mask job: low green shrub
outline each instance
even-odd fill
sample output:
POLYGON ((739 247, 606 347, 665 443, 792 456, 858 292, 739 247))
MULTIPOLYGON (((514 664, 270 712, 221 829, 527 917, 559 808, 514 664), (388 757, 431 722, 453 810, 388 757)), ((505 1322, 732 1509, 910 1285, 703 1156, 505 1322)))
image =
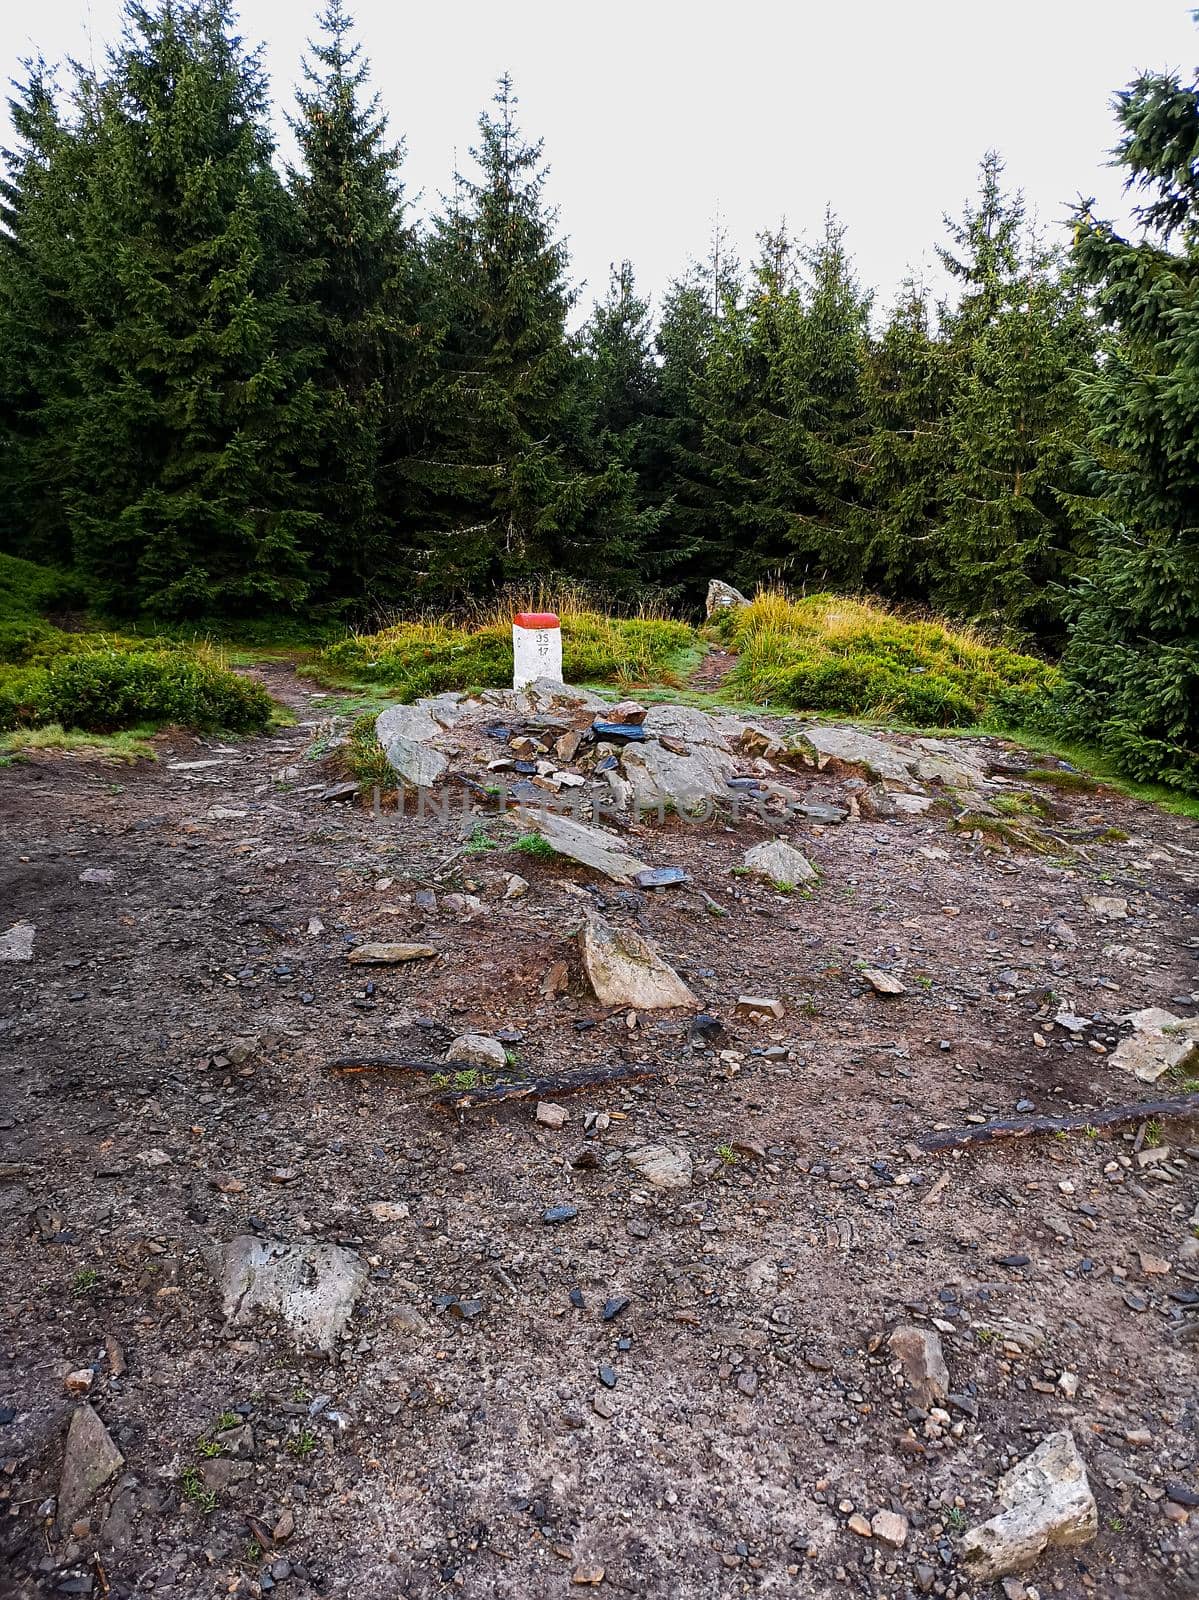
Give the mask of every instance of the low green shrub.
POLYGON ((183 651, 94 648, 60 656, 49 664, 0 668, 0 730, 59 723, 65 728, 105 733, 146 723, 177 724, 202 731, 220 729, 242 733, 263 728, 272 716, 273 702, 261 686, 238 676, 215 661, 183 651))
POLYGON ((1011 728, 1035 724, 1051 700, 1057 680, 1056 670, 1045 662, 987 642, 972 633, 933 622, 905 620, 879 605, 821 594, 794 601, 775 591, 759 595, 750 606, 723 615, 719 632, 739 656, 730 682, 746 699, 775 702, 799 710, 893 718, 923 726, 966 726, 985 718, 1011 728))

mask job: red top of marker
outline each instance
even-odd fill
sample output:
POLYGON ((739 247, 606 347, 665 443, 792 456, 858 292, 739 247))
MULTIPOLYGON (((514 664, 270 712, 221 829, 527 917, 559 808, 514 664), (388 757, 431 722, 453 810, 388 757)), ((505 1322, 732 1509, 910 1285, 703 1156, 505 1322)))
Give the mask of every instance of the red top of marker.
POLYGON ((558 628, 560 624, 558 615, 550 612, 530 612, 526 613, 517 613, 514 617, 514 624, 523 628, 536 629, 558 628))

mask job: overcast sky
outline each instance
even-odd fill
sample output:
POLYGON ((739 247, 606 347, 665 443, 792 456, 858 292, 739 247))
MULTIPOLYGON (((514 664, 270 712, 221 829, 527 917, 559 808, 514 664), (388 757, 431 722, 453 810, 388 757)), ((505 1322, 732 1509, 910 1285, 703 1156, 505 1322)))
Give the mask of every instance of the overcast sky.
MULTIPOLYGON (((393 128, 407 140, 406 180, 428 210, 449 187, 455 159, 465 161, 479 112, 503 69, 514 74, 525 132, 545 137, 550 186, 586 302, 603 289, 610 261, 630 257, 642 288, 656 298, 692 255, 703 255, 717 210, 744 258, 752 253, 755 233, 783 217, 801 234, 814 235, 828 203, 842 216, 862 279, 888 300, 910 266, 930 276, 944 211, 957 212, 972 190, 978 159, 993 145, 1044 221, 1060 219, 1080 192, 1097 197, 1101 214, 1126 215, 1120 177, 1105 165, 1114 136, 1110 95, 1142 67, 1191 70, 1199 53, 1199 35, 1182 0, 728 0, 419 0, 350 0, 393 128)), ((121 0, 0 0, 0 59, 9 77, 30 51, 99 60, 116 33, 121 0)), ((305 0, 242 0, 245 36, 265 40, 276 105, 289 105, 313 11, 305 0)))

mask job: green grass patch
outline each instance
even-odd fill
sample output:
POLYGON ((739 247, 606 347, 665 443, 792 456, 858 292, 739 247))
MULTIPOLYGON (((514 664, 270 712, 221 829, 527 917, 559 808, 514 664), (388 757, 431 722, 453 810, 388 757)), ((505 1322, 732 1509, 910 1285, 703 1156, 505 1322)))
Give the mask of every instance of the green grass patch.
POLYGON ((38 727, 17 729, 0 735, 0 762, 7 764, 25 759, 39 752, 72 753, 121 764, 131 764, 142 759, 155 760, 156 754, 148 739, 156 730, 153 726, 145 725, 107 735, 65 729, 57 722, 38 727))
MULTIPOLYGON (((407 702, 442 691, 511 686, 512 676, 511 625, 509 612, 502 618, 477 614, 465 620, 401 621, 374 633, 354 633, 323 649, 312 665, 317 676, 335 683, 378 683, 387 685, 394 697, 407 702)), ((652 680, 679 682, 696 652, 696 634, 688 624, 660 616, 612 617, 597 611, 561 609, 564 678, 571 683, 614 683, 631 689, 652 680)))
POLYGON ((728 684, 751 699, 804 711, 869 716, 935 728, 973 725, 983 721, 1010 727, 1021 727, 1045 706, 1059 679, 1055 667, 970 631, 938 622, 907 620, 876 603, 822 594, 792 600, 780 591, 766 591, 746 607, 725 614, 719 625, 720 634, 739 655, 728 684))
POLYGON ((557 853, 552 845, 541 834, 534 832, 528 832, 517 838, 511 848, 518 853, 539 859, 547 859, 555 857, 557 853))
POLYGON ((341 764, 347 775, 365 789, 393 790, 396 786, 396 775, 375 732, 376 714, 372 712, 357 719, 352 725, 342 753, 341 764))

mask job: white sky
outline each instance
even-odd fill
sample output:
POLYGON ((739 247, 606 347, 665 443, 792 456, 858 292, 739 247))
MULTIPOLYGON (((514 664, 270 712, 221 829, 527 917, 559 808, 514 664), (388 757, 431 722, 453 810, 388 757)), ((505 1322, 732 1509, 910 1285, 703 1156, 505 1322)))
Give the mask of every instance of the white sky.
MULTIPOLYGON (((752 254, 755 233, 785 216, 794 230, 813 235, 829 202, 843 219, 862 280, 888 301, 910 265, 930 276, 943 211, 957 212, 972 191, 978 159, 989 145, 1002 151, 1010 184, 1021 186, 1044 222, 1060 219, 1079 192, 1097 196, 1102 214, 1126 215, 1120 177, 1104 164, 1115 135, 1109 97, 1142 67, 1193 68, 1199 48, 1189 0, 724 0, 418 0, 350 0, 392 127, 408 141, 407 184, 434 207, 473 140, 476 119, 502 69, 514 74, 525 132, 545 137, 552 201, 558 205, 585 303, 604 288, 610 260, 632 258, 641 288, 656 298, 692 255, 703 255, 717 208, 744 260, 752 254)), ((99 57, 116 32, 120 0, 4 0, 0 7, 0 65, 10 77, 20 57, 40 48, 49 59, 99 57)), ((276 104, 289 104, 316 0, 241 0, 243 32, 265 41, 276 104)))

